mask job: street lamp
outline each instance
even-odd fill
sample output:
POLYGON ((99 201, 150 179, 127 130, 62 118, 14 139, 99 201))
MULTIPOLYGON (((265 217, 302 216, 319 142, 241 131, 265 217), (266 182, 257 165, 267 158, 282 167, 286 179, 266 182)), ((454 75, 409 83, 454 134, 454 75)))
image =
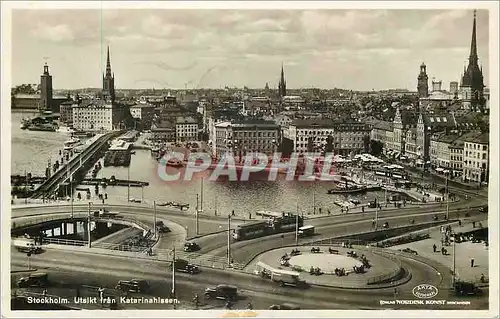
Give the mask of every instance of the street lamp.
MULTIPOLYGON (((127 202, 130 202, 130 168, 132 160, 131 162, 131 159, 127 168, 127 186, 128 184, 127 191, 127 202)), ((134 153, 130 153, 131 158, 133 154, 134 153)))

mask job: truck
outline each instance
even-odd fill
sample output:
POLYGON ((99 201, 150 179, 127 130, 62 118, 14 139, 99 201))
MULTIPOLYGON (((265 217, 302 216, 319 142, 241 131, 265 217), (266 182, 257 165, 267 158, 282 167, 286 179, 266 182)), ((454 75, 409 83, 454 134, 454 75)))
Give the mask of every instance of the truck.
POLYGON ((32 253, 37 254, 42 252, 42 249, 40 245, 36 244, 34 239, 26 238, 16 238, 12 240, 12 244, 18 251, 28 253, 32 253))
POLYGON ((307 226, 300 227, 298 230, 298 236, 300 237, 304 237, 313 236, 315 232, 315 227, 311 225, 305 225, 307 226))
POLYGON ((256 265, 255 274, 261 276, 262 278, 269 279, 277 284, 282 287, 285 286, 291 286, 299 288, 306 288, 307 286, 306 282, 299 278, 300 274, 299 272, 292 271, 281 269, 277 269, 260 261, 256 265))

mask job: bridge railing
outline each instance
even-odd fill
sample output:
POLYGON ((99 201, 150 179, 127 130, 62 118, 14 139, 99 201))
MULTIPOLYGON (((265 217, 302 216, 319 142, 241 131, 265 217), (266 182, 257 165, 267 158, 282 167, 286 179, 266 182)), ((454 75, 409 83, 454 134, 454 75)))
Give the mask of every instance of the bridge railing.
MULTIPOLYGON (((24 217, 13 219, 11 222, 12 231, 17 228, 28 227, 28 226, 40 224, 53 221, 70 219, 72 214, 64 213, 55 213, 57 214, 52 214, 48 216, 38 217, 34 218, 28 217, 24 217), (58 216, 58 219, 53 217, 58 216)), ((76 212, 73 215, 74 218, 80 218, 88 216, 86 213, 76 212)))
POLYGON ((60 239, 62 238, 43 238, 42 240, 42 244, 53 244, 62 245, 81 246, 86 246, 88 243, 88 241, 82 240, 60 239))
POLYGON ((389 273, 385 274, 383 274, 373 277, 370 278, 367 282, 368 285, 380 283, 391 280, 397 276, 402 270, 402 264, 400 260, 394 257, 394 255, 389 252, 385 251, 386 250, 374 249, 372 247, 371 251, 375 254, 382 256, 389 259, 397 264, 398 267, 389 273))

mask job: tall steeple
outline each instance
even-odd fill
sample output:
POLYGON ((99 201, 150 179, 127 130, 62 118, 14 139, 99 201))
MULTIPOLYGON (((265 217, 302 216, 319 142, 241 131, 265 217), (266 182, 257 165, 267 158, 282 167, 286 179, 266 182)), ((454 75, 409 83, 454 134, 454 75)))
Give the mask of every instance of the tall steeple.
POLYGON ((110 58, 109 45, 107 47, 107 54, 106 71, 106 77, 112 77, 111 68, 110 58))
POLYGON ((477 64, 478 59, 477 50, 476 31, 476 10, 474 10, 473 25, 472 35, 471 44, 470 54, 469 59, 469 63, 477 64))
POLYGON ((470 52, 468 64, 466 69, 463 75, 461 83, 461 89, 465 98, 463 99, 468 101, 473 109, 477 109, 477 107, 480 107, 483 102, 483 94, 484 86, 482 70, 478 64, 478 57, 476 32, 476 10, 474 10, 472 33, 470 52))
POLYGON ((283 61, 282 64, 281 75, 278 88, 280 97, 282 97, 286 96, 286 83, 284 74, 284 70, 283 61))
POLYGON ((103 95, 104 99, 109 100, 111 100, 111 102, 114 102, 115 98, 114 75, 114 72, 113 74, 111 68, 110 57, 109 46, 107 46, 107 53, 106 68, 106 72, 104 77, 103 75, 103 95))
POLYGON ((428 97, 428 76, 426 72, 426 66, 424 62, 423 62, 420 67, 420 72, 417 78, 417 89, 419 98, 424 98, 428 97))

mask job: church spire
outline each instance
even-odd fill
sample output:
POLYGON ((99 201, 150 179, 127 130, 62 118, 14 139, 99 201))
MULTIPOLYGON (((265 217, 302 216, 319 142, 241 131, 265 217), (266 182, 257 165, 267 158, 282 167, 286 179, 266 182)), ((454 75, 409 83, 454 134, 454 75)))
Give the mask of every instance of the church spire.
POLYGON ((476 31, 476 10, 474 10, 473 27, 472 32, 471 47, 470 51, 470 55, 469 60, 470 58, 470 63, 474 63, 473 64, 477 63, 478 58, 477 51, 476 31))
POLYGON ((110 58, 109 45, 107 47, 107 54, 106 71, 106 77, 112 77, 111 70, 110 58))
POLYGON ((282 61, 281 75, 279 83, 279 95, 282 97, 286 96, 286 83, 284 73, 284 68, 283 63, 282 61))

